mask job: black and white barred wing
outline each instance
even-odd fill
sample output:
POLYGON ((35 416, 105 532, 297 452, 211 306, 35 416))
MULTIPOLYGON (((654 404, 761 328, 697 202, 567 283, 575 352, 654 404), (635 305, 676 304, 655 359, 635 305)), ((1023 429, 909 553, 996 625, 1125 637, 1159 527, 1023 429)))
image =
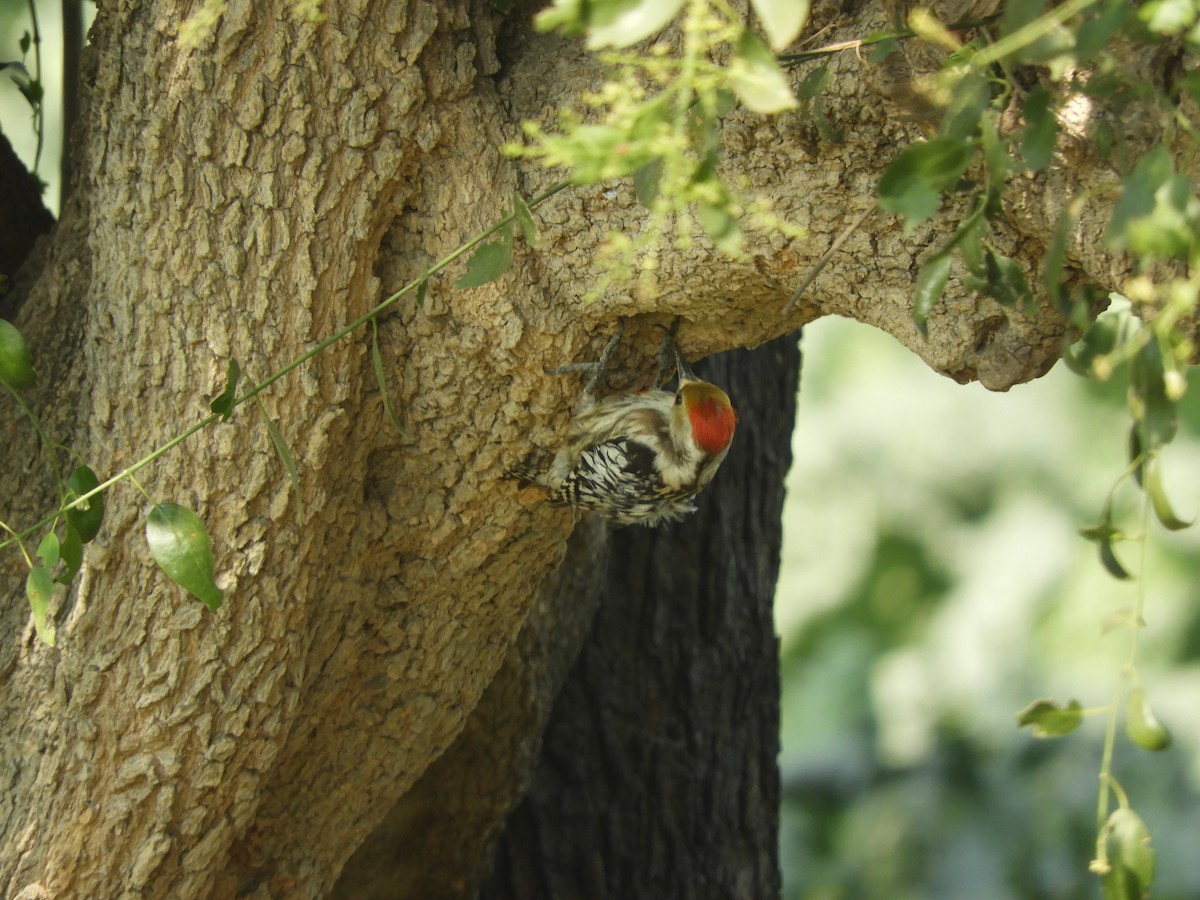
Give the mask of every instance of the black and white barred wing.
POLYGON ((687 499, 694 493, 668 489, 655 465, 655 454, 649 446, 634 440, 619 438, 592 445, 583 450, 577 464, 568 474, 557 491, 550 498, 552 502, 598 511, 615 524, 653 524, 678 517, 695 509, 687 499))

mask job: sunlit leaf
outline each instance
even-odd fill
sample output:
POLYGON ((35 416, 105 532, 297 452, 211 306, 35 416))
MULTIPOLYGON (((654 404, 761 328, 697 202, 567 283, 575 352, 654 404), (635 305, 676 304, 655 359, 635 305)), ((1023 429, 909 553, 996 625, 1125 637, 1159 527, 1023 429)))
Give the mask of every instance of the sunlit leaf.
POLYGON ((223 421, 227 421, 232 414, 237 394, 237 386, 241 373, 240 366, 235 359, 230 359, 228 365, 226 383, 221 393, 211 401, 210 408, 212 412, 220 415, 223 421))
POLYGON ((791 90, 788 80, 771 51, 763 41, 746 30, 739 38, 730 72, 730 85, 743 104, 752 111, 762 114, 772 114, 796 107, 799 103, 791 90))
POLYGON ((1145 749, 1155 751, 1164 749, 1171 744, 1171 734, 1158 720, 1148 702, 1144 691, 1140 686, 1130 690, 1126 702, 1125 726, 1127 735, 1132 742, 1145 749))
POLYGON ((42 564, 46 571, 52 571, 59 561, 60 557, 60 545, 58 536, 51 530, 43 538, 39 544, 35 555, 42 560, 42 564))
POLYGON ((1077 729, 1082 721, 1082 708, 1078 701, 1072 699, 1065 706, 1061 706, 1048 699, 1038 699, 1017 714, 1018 725, 1022 727, 1029 726, 1034 737, 1041 738, 1048 738, 1064 736, 1077 729))
POLYGON ((1155 853, 1150 844, 1150 834, 1144 822, 1132 809, 1121 807, 1112 812, 1104 826, 1102 838, 1106 848, 1110 869, 1101 877, 1106 900, 1125 898, 1132 900, 1142 900, 1149 897, 1149 890, 1153 882, 1156 865, 1155 853))
POLYGON ((488 283, 500 277, 509 267, 512 257, 512 229, 510 224, 501 229, 497 238, 479 246, 468 260, 466 271, 456 282, 455 286, 460 289, 477 287, 488 283))
POLYGON ((6 320, 0 319, 0 381, 17 391, 31 387, 36 383, 36 375, 32 366, 31 354, 23 337, 16 327, 6 320))
POLYGON ((26 592, 30 605, 38 638, 51 647, 55 644, 55 628, 47 619, 50 600, 53 594, 54 586, 47 568, 35 566, 30 572, 26 581, 26 592))
POLYGON ((674 19, 683 4, 683 0, 591 0, 588 4, 590 15, 587 43, 588 49, 594 50, 609 47, 622 48, 638 42, 658 32, 674 19))
POLYGON ((798 36, 804 25, 809 11, 809 0, 751 0, 751 5, 756 15, 762 24, 772 50, 779 52, 798 36))
POLYGON ((209 536, 201 519, 192 511, 176 503, 167 502, 155 505, 147 516, 146 537, 152 555, 156 562, 171 579, 205 603, 212 610, 219 609, 223 599, 223 592, 213 580, 214 559, 209 536))
POLYGON ((1197 12, 1195 4, 1190 0, 1148 0, 1146 2, 1138 4, 1137 15, 1150 31, 1165 35, 1178 35, 1188 28, 1195 20, 1197 12))

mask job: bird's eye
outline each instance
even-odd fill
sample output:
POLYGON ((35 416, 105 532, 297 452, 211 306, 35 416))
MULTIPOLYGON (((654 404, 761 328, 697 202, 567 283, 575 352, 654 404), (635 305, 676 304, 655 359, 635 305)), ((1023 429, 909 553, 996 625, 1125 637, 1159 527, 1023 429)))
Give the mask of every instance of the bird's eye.
POLYGON ((683 401, 682 394, 677 392, 674 399, 674 405, 680 405, 683 401))

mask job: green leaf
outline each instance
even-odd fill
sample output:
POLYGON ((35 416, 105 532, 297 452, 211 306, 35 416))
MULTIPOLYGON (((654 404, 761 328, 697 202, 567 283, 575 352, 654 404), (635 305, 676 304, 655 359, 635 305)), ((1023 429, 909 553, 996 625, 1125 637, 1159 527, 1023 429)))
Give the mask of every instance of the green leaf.
POLYGON ((1127 17, 1133 14, 1134 10, 1128 0, 1109 0, 1099 10, 1099 14, 1085 20, 1076 30, 1075 43, 1075 53, 1077 58, 1082 60, 1096 57, 1114 35, 1124 30, 1127 17))
POLYGON ((735 216, 723 205, 698 202, 697 207, 698 218, 702 227, 719 249, 730 255, 737 255, 741 251, 743 239, 742 231, 735 216))
POLYGON ((999 35, 1007 36, 1031 23, 1042 14, 1045 6, 1045 0, 1010 0, 1004 4, 999 25, 999 35))
POLYGON ((1026 96, 1022 105, 1024 124, 1021 139, 1021 154, 1027 168, 1035 172, 1043 170, 1052 160, 1058 133, 1058 124, 1050 93, 1043 87, 1037 86, 1026 96))
POLYGON ((802 103, 807 104, 820 99, 822 93, 832 82, 832 76, 828 64, 824 64, 813 68, 807 73, 798 86, 796 90, 797 97, 802 103))
POLYGON ((1152 258, 1187 259, 1196 240, 1200 213, 1200 199, 1196 198, 1187 179, 1174 173, 1173 161, 1168 150, 1160 142, 1146 153, 1125 181, 1123 192, 1114 209, 1106 235, 1107 245, 1118 250, 1127 250, 1152 258))
POLYGON ((989 228, 987 216, 991 215, 993 199, 993 191, 989 188, 985 193, 977 197, 972 212, 960 224, 950 242, 947 246, 958 250, 971 273, 981 278, 986 273, 985 256, 985 240, 989 228))
POLYGON ((423 308, 424 306, 428 291, 429 282, 428 278, 424 278, 417 286, 416 304, 419 308, 423 308))
POLYGON ((1112 522, 1111 500, 1106 504, 1101 514, 1101 520, 1095 525, 1079 528, 1080 535, 1097 544, 1102 564, 1113 577, 1124 580, 1131 576, 1117 558, 1113 549, 1114 542, 1125 539, 1124 534, 1115 527, 1112 522))
POLYGON ((226 383, 221 393, 210 402, 210 410, 221 416, 222 421, 227 421, 232 414, 237 395, 237 385, 241 375, 240 366, 236 360, 231 358, 228 363, 226 383))
POLYGON ((1051 242, 1044 257, 1041 274, 1042 284, 1054 302, 1057 309, 1065 315, 1069 310, 1069 302, 1068 293, 1063 283, 1063 276, 1067 254, 1077 218, 1082 207, 1083 197, 1076 197, 1064 208, 1057 221, 1051 242))
POLYGON ((986 285, 983 291, 1003 305, 1011 307, 1018 307, 1033 303, 1033 296, 1023 273, 1020 268, 1012 259, 996 253, 988 247, 985 254, 986 285))
POLYGON ((1171 399, 1166 388, 1164 367, 1161 349, 1157 341, 1149 340, 1132 360, 1130 374, 1130 393, 1143 452, 1152 453, 1173 439, 1177 430, 1177 402, 1171 399))
POLYGON ((1069 368, 1076 373, 1086 377, 1094 374, 1092 367, 1095 361, 1110 354, 1119 346, 1128 340, 1134 328, 1134 321, 1126 305, 1115 308, 1111 308, 1097 316, 1078 341, 1068 347, 1064 357, 1069 368))
POLYGON ((867 57, 868 64, 872 66, 878 66, 900 47, 901 43, 900 39, 891 32, 872 32, 867 39, 868 43, 873 45, 867 57))
POLYGON ((539 244, 539 233, 528 206, 518 192, 513 192, 513 212, 526 244, 532 248, 537 248, 539 244))
POLYGON ((937 210, 941 192, 957 182, 971 160, 975 147, 974 142, 946 137, 936 137, 930 140, 911 145, 901 152, 885 171, 880 179, 877 190, 881 209, 898 213, 905 218, 904 232, 907 237, 917 225, 933 215, 937 210))
POLYGON ((19 81, 16 82, 18 90, 27 101, 32 108, 37 109, 44 99, 44 85, 39 79, 32 79, 27 82, 19 81))
POLYGON ((213 577, 214 559, 211 549, 211 541, 202 521, 194 512, 176 503, 167 502, 155 505, 149 513, 146 528, 146 537, 152 556, 168 577, 198 598, 214 611, 222 605, 223 591, 216 586, 213 577))
POLYGON ((984 112, 992 100, 992 84, 982 73, 971 72, 960 80, 955 87, 952 99, 944 114, 939 130, 939 136, 954 141, 973 141, 980 136, 981 130, 994 130, 994 122, 991 129, 983 128, 987 124, 983 120, 984 112))
POLYGON ((55 645, 55 627, 47 621, 48 608, 54 590, 54 586, 47 568, 35 567, 29 573, 26 583, 26 592, 30 605, 37 634, 44 643, 50 646, 55 645))
POLYGON ((378 330, 374 317, 371 321, 372 329, 372 337, 371 354, 373 367, 380 393, 385 413, 394 428, 405 438, 411 438, 411 434, 394 412, 387 387, 386 377, 378 341, 378 330))
POLYGON ((21 333, 8 321, 0 319, 0 381, 15 390, 30 388, 36 383, 36 375, 32 366, 32 358, 28 347, 21 333))
POLYGON ((547 31, 559 28, 564 33, 572 35, 581 33, 586 28, 589 5, 585 0, 553 0, 552 4, 538 13, 534 18, 535 28, 539 31, 547 31))
POLYGON ((1102 539, 1097 542, 1102 565, 1114 577, 1120 580, 1127 580, 1132 576, 1115 555, 1111 540, 1102 539))
POLYGON ((610 47, 618 48, 630 46, 660 31, 674 18, 683 4, 683 0, 593 0, 584 6, 590 7, 587 45, 588 49, 595 50, 610 47))
POLYGON ((77 531, 68 523, 64 530, 64 535, 60 548, 61 558, 64 565, 64 571, 56 578, 57 582, 66 585, 70 583, 81 568, 83 556, 83 544, 77 531))
POLYGON ((1013 157, 1010 139, 1001 134, 1001 128, 999 124, 999 114, 992 110, 987 110, 980 116, 980 144, 987 173, 988 197, 995 196, 995 203, 990 202, 985 206, 990 220, 1003 208, 999 199, 1007 184, 1009 175, 1016 167, 1013 157))
POLYGON ((913 310, 913 319, 921 333, 925 335, 927 317, 942 297, 948 281, 951 259, 950 248, 944 248, 922 265, 916 281, 913 310))
POLYGON ((1150 844, 1150 834, 1144 822, 1132 809, 1121 807, 1111 813, 1103 828, 1102 839, 1106 848, 1110 868, 1101 878, 1106 900, 1125 898, 1140 900, 1150 897, 1149 890, 1153 882, 1156 865, 1155 853, 1150 844))
POLYGON ((1178 35, 1190 27, 1196 17, 1196 8, 1192 0, 1150 0, 1137 6, 1137 17, 1150 31, 1163 35, 1178 35))
POLYGON ((1144 471, 1142 488, 1151 501, 1156 517, 1165 528, 1172 531, 1186 529, 1194 522, 1183 520, 1176 515, 1166 494, 1161 475, 1161 467, 1157 460, 1153 460, 1141 467, 1144 471))
POLYGON ((1082 721, 1082 708, 1078 701, 1072 700, 1062 707, 1048 699, 1039 699, 1029 705, 1016 716, 1019 727, 1030 726, 1032 735, 1037 738, 1045 738, 1060 737, 1070 733, 1078 728, 1082 721))
POLYGON ((778 52, 795 40, 805 24, 809 11, 809 0, 751 0, 751 5, 756 15, 762 24, 772 50, 778 52))
POLYGON ((636 198, 640 204, 648 209, 652 207, 658 195, 663 169, 663 162, 661 158, 655 158, 635 171, 633 175, 633 182, 636 198))
POLYGON ((1125 726, 1127 735, 1132 742, 1146 750, 1157 751, 1167 748, 1171 742, 1170 732, 1157 719, 1146 698, 1145 691, 1139 686, 1130 690, 1126 702, 1125 726))
POLYGON ((289 476, 295 498, 297 523, 302 521, 304 517, 302 493, 299 472, 287 442, 282 433, 268 414, 256 395, 255 400, 272 442, 289 476))
MULTIPOLYGON (((103 492, 94 495, 79 506, 67 510, 67 519, 70 525, 77 533, 82 543, 87 544, 96 537, 102 524, 105 512, 105 504, 103 492)), ((95 473, 86 465, 81 465, 73 471, 67 482, 69 499, 76 499, 90 492, 99 486, 99 480, 95 473)))
POLYGON ((60 557, 60 546, 58 536, 51 530, 44 536, 35 553, 36 557, 40 558, 47 572, 52 571, 59 561, 60 557))
POLYGON ((743 31, 738 41, 730 71, 730 85, 743 104, 752 111, 762 114, 773 114, 797 107, 799 103, 791 90, 789 82, 774 56, 764 42, 751 32, 743 31))
POLYGON ((479 246, 468 260, 466 272, 456 281, 455 286, 461 289, 477 287, 488 283, 500 277, 508 268, 512 259, 512 230, 511 223, 500 229, 498 238, 479 246))

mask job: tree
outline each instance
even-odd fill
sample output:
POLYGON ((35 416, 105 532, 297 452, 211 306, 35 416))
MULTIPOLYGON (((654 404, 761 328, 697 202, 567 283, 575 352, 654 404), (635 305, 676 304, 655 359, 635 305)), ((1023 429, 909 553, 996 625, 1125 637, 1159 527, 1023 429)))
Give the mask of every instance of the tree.
MULTIPOLYGON (((2 766, 7 778, 0 875, 5 896, 320 896, 332 891, 343 868, 388 814, 442 812, 434 767, 503 746, 490 765, 507 772, 506 808, 524 781, 540 717, 586 627, 587 611, 553 599, 580 595, 595 548, 585 533, 568 552, 574 519, 500 477, 532 445, 549 446, 568 416, 578 384, 544 376, 543 367, 593 356, 619 317, 628 320, 614 388, 646 383, 658 326, 682 314, 688 355, 761 345, 823 314, 848 314, 892 332, 939 371, 1001 390, 1043 372, 1059 355, 1066 323, 1038 284, 1018 305, 999 302, 1013 265, 1033 273, 1055 236, 1067 186, 1097 184, 1110 169, 1076 146, 1077 158, 1019 181, 1001 217, 988 208, 991 281, 931 278, 922 267, 971 245, 958 225, 972 218, 972 194, 952 194, 939 218, 918 221, 902 190, 891 195, 907 227, 879 214, 846 228, 875 203, 873 187, 903 142, 919 137, 924 123, 897 115, 932 62, 904 43, 900 63, 874 69, 848 53, 823 53, 826 90, 803 92, 811 114, 768 120, 739 108, 722 119, 723 173, 810 230, 805 240, 748 231, 742 256, 717 253, 701 233, 659 255, 654 292, 609 290, 588 304, 593 261, 610 231, 636 234, 646 217, 627 181, 569 188, 537 207, 541 248, 519 253, 502 279, 468 290, 433 275, 420 302, 401 301, 377 317, 381 362, 403 433, 387 419, 367 336, 359 329, 262 391, 258 414, 244 407, 138 473, 146 497, 197 509, 213 539, 224 606, 211 615, 154 567, 139 538, 147 500, 123 483, 107 492, 107 517, 76 587, 50 601, 57 646, 37 642, 21 587, 27 571, 20 553, 3 556, 6 633, 22 636, 3 651, 2 766), (788 295, 836 241, 836 250, 796 305, 784 312, 788 295), (501 698, 517 684, 535 685, 511 718, 501 698), (280 442, 290 445, 300 492, 278 459, 280 442), (930 302, 917 323, 911 313, 914 279, 930 302)), ((179 41, 179 10, 151 1, 100 9, 85 59, 72 191, 52 239, 28 262, 17 323, 35 355, 40 385, 27 396, 48 432, 102 473, 116 473, 206 414, 234 358, 253 381, 273 374, 505 215, 514 192, 530 198, 552 182, 544 170, 501 153, 523 120, 548 118, 601 79, 600 63, 568 38, 534 31, 524 5, 501 12, 487 2, 375 4, 351 0, 308 22, 282 6, 230 5, 195 47, 179 41)), ((6 522, 37 522, 61 500, 47 450, 16 416, 5 417, 6 522)), ((1060 258, 1063 285, 1109 284, 1127 268, 1099 238, 1108 206, 1082 211, 1060 258)), ((808 31, 856 39, 892 24, 884 9, 815 5, 808 31)), ((476 833, 495 828, 494 810, 482 810, 476 833)), ((467 821, 471 804, 447 805, 467 821)))

